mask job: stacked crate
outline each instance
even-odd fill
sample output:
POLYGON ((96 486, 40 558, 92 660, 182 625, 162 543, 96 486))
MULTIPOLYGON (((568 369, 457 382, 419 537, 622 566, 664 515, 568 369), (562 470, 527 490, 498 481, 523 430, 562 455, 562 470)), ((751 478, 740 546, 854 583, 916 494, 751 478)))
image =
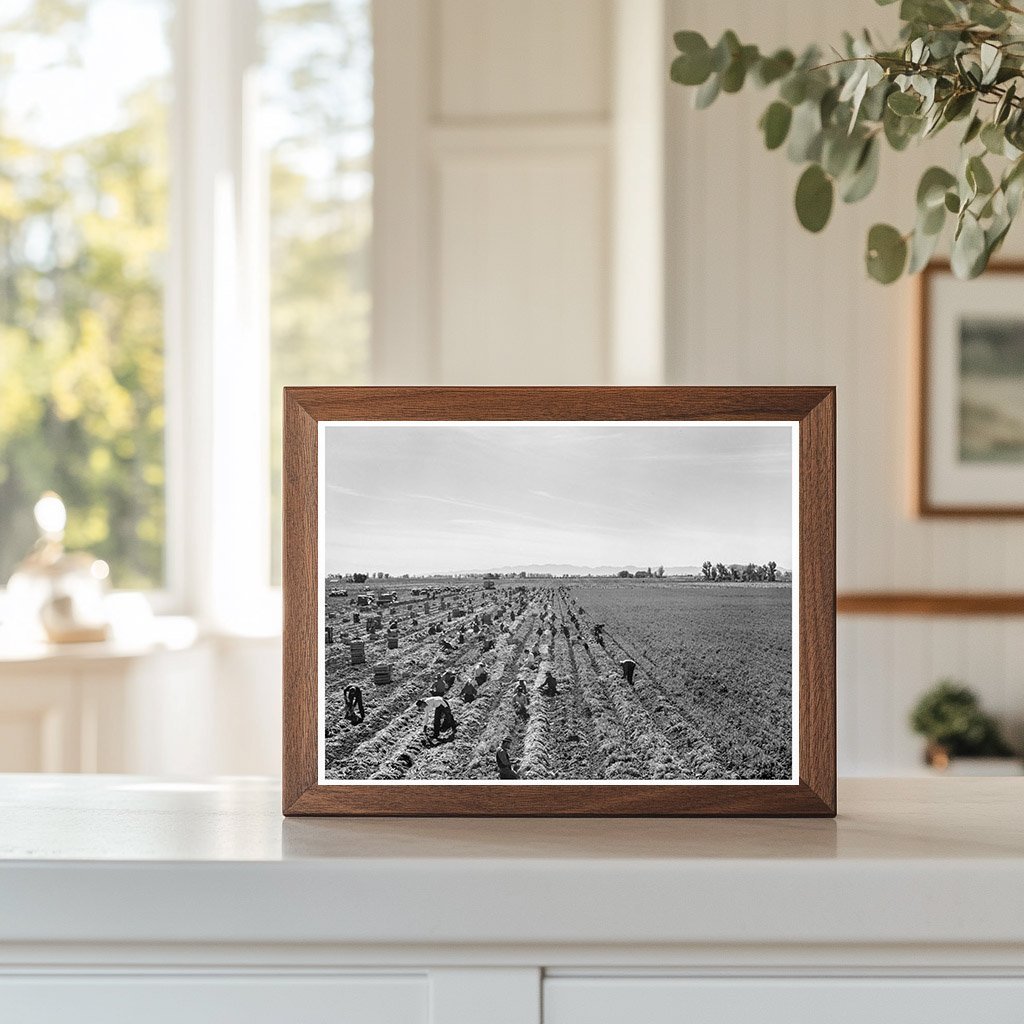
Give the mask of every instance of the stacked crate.
POLYGON ((352 665, 360 665, 365 664, 365 646, 363 641, 352 641, 350 644, 350 659, 352 665))

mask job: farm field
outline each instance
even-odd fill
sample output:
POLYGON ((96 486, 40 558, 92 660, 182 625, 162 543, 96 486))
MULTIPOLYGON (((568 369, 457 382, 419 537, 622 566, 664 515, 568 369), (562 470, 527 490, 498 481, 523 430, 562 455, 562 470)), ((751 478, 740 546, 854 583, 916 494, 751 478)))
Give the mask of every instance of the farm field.
POLYGON ((791 775, 791 586, 786 583, 703 583, 664 579, 573 578, 483 579, 435 578, 370 580, 366 585, 326 580, 325 623, 332 635, 325 645, 324 758, 326 780, 496 780, 495 752, 504 737, 512 738, 511 758, 523 780, 636 780, 789 779, 791 775), (415 705, 447 671, 457 677, 447 695, 457 724, 453 739, 436 744, 424 731, 424 712, 415 705), (362 689, 365 717, 356 725, 346 719, 343 689, 353 683, 362 689), (488 674, 475 700, 465 703, 458 695, 478 665, 488 674), (619 663, 627 657, 638 664, 632 685, 625 681, 619 663), (555 695, 544 695, 539 687, 550 670, 558 683, 555 695), (514 696, 521 683, 525 688, 525 714, 517 713, 514 696), (365 664, 353 664, 352 643, 362 643, 365 664), (386 664, 390 677, 374 671, 386 664))

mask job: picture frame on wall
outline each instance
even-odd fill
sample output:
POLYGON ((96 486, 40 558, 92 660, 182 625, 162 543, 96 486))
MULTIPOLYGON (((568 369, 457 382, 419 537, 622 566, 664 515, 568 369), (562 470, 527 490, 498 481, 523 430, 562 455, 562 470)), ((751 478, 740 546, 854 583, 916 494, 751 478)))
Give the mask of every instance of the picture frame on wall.
POLYGON ((286 815, 682 816, 701 815, 833 816, 835 812, 835 397, 834 388, 570 388, 306 387, 284 389, 284 728, 283 809, 286 815))
POLYGON ((956 278, 946 262, 934 262, 920 274, 918 301, 917 387, 918 393, 915 490, 915 510, 921 517, 1024 517, 1024 308, 1020 300, 1024 283, 1024 263, 991 263, 982 277, 964 282, 956 278))

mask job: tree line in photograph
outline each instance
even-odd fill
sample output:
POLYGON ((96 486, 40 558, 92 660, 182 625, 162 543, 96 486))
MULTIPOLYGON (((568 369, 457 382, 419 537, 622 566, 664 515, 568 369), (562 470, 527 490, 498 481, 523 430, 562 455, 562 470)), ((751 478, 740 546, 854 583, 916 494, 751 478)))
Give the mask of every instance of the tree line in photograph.
POLYGON ((735 564, 729 565, 705 561, 702 566, 702 575, 704 580, 712 582, 776 582, 779 577, 776 561, 770 561, 763 565, 757 565, 751 562, 744 566, 735 564))

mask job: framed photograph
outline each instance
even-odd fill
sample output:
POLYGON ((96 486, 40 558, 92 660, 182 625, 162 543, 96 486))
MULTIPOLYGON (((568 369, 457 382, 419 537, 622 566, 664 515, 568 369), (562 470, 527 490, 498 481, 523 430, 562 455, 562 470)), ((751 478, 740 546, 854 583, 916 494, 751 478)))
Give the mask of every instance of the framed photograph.
POLYGON ((921 274, 919 300, 919 393, 917 461, 917 512, 922 516, 1024 516, 1024 302, 1024 264, 991 264, 982 277, 969 281, 958 281, 946 263, 934 263, 921 274))
POLYGON ((829 388, 366 388, 286 388, 284 407, 284 813, 292 815, 674 816, 683 815, 835 815, 835 394, 829 388))

